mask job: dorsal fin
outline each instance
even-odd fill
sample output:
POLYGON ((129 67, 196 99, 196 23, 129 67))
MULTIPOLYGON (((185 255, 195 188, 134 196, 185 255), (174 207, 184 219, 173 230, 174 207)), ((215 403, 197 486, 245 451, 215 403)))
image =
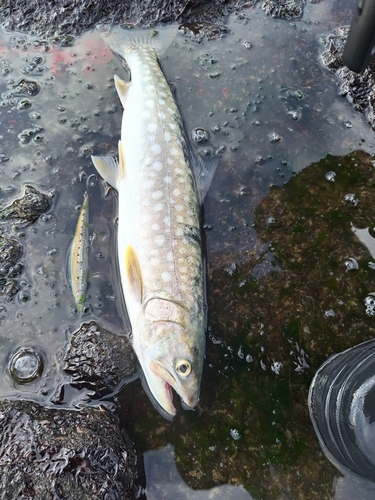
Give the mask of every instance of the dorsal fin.
POLYGON ((130 82, 128 83, 123 80, 115 74, 114 77, 115 86, 122 105, 125 110, 125 105, 128 91, 131 84, 130 82))

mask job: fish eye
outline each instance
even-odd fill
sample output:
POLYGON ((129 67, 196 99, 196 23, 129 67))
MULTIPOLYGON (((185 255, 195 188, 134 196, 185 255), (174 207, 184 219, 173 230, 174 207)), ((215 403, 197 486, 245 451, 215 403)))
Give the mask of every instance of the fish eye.
POLYGON ((186 360, 181 360, 177 362, 176 366, 176 370, 179 375, 184 377, 188 376, 191 372, 192 368, 190 362, 186 360))

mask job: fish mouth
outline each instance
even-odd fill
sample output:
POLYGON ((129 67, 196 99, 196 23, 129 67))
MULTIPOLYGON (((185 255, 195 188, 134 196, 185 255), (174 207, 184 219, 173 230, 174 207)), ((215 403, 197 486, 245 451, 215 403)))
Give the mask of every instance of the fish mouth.
POLYGON ((173 404, 173 395, 172 386, 175 384, 170 384, 171 378, 170 376, 165 379, 164 372, 161 375, 159 367, 163 369, 158 363, 152 361, 145 366, 142 365, 144 377, 142 380, 142 384, 145 390, 154 406, 163 417, 170 420, 176 415, 176 409, 173 404))
MULTIPOLYGON (((181 398, 186 409, 191 409, 197 405, 199 399, 195 397, 191 398, 187 398, 173 375, 160 363, 156 361, 150 361, 150 367, 152 371, 164 385, 165 393, 174 412, 173 415, 177 412, 173 405, 172 400, 173 396, 172 387, 181 398)), ((166 412, 168 410, 165 408, 166 412)))

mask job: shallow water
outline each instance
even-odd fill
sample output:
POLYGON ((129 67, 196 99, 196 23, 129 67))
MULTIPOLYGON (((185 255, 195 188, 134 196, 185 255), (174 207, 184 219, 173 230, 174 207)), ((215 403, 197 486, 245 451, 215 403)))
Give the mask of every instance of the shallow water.
MULTIPOLYGON (((24 395, 49 404, 57 385, 63 378, 59 363, 68 333, 82 321, 76 312, 66 273, 67 255, 85 190, 89 190, 90 208, 89 287, 84 320, 101 319, 115 332, 129 332, 121 296, 115 253, 116 216, 117 198, 97 176, 89 154, 116 154, 122 110, 114 88, 113 73, 124 74, 121 62, 108 50, 96 31, 71 40, 66 39, 54 41, 6 33, 0 33, 1 153, 10 159, 1 164, 0 209, 21 196, 23 184, 30 183, 53 197, 53 206, 47 215, 28 227, 6 223, 3 227, 20 239, 23 247, 21 289, 31 298, 27 301, 1 302, 0 373, 1 397, 24 395), (27 385, 15 386, 6 369, 11 352, 20 345, 30 345, 43 353, 45 369, 41 378, 27 385), (38 83, 39 92, 32 97, 13 93, 15 86, 22 78, 38 83), (25 144, 19 134, 32 129, 32 139, 25 144), (20 102, 28 98, 30 108, 20 102)), ((254 227, 254 209, 267 195, 272 185, 284 185, 297 172, 328 155, 345 155, 359 148, 375 154, 373 132, 359 113, 354 112, 347 101, 337 96, 337 88, 332 75, 325 71, 318 60, 319 36, 351 20, 347 3, 306 4, 303 19, 293 22, 271 19, 258 8, 246 10, 229 18, 229 33, 224 37, 198 43, 180 33, 161 61, 167 80, 173 83, 188 135, 199 127, 208 132, 208 141, 197 146, 202 155, 219 155, 219 166, 205 204, 205 217, 208 258, 214 271, 233 258, 227 272, 228 279, 237 272, 238 265, 264 252, 269 255, 251 273, 258 280, 277 267, 266 243, 260 241, 254 227)), ((224 417, 225 425, 212 430, 212 440, 208 442, 202 432, 200 440, 176 451, 178 467, 184 470, 184 480, 192 486, 208 489, 223 482, 245 485, 254 498, 333 498, 330 485, 335 475, 327 460, 326 475, 318 485, 319 471, 301 473, 301 480, 292 472, 304 455, 295 445, 292 458, 278 464, 264 451, 263 458, 253 435, 259 432, 253 422, 242 422, 242 429, 236 429, 236 419, 229 413, 224 417), (236 462, 249 454, 252 445, 257 450, 254 462, 235 476, 236 462), (229 460, 214 460, 216 446, 226 451, 229 460), (216 443, 217 433, 224 432, 221 443, 216 443)), ((177 433, 198 427, 202 412, 180 412, 174 423, 168 426, 160 419, 137 382, 126 387, 122 394, 123 399, 134 403, 133 409, 124 403, 123 420, 133 432, 139 451, 147 451, 157 424, 162 442, 155 440, 154 448, 168 445, 177 433)), ((233 356, 231 351, 213 355, 205 376, 220 380, 225 369, 249 371, 247 384, 254 384, 252 355, 245 345, 243 355, 233 356)), ((264 413, 286 413, 278 398, 288 387, 276 382, 272 405, 255 398, 254 407, 264 405, 264 413)), ((293 434, 294 426, 303 426, 324 471, 325 461, 320 454, 309 423, 290 420, 283 435, 293 434)), ((274 425, 276 418, 260 432, 274 444, 264 443, 264 449, 277 446, 281 439, 274 425)), ((298 342, 293 348, 301 370, 310 364, 298 342)), ((236 403, 228 393, 221 396, 224 407, 243 403, 250 394, 244 392, 243 401, 236 403)), ((210 400, 209 385, 203 381, 202 408, 210 400)), ((277 377, 279 359, 270 367, 263 363, 268 375, 277 377)), ((149 490, 149 498, 163 498, 157 485, 149 490)), ((224 342, 210 334, 209 349, 224 342)), ((231 492, 232 498, 246 498, 242 488, 240 493, 231 492)), ((196 498, 210 498, 207 492, 196 498)), ((261 359, 254 361, 263 368, 261 359)))

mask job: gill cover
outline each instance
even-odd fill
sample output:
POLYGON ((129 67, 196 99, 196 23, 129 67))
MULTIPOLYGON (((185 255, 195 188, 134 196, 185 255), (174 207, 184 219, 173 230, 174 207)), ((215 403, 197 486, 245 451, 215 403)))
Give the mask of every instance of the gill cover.
POLYGON ((172 301, 159 298, 154 298, 147 302, 143 310, 140 340, 138 343, 134 336, 134 348, 136 352, 144 373, 144 385, 147 391, 162 409, 162 414, 168 418, 172 418, 176 412, 173 402, 173 395, 172 388, 181 397, 184 407, 191 408, 195 407, 199 400, 200 383, 202 372, 204 345, 203 326, 191 317, 188 310, 181 304, 172 301), (166 320, 154 320, 161 317, 166 320), (197 331, 202 333, 197 335, 197 331))

